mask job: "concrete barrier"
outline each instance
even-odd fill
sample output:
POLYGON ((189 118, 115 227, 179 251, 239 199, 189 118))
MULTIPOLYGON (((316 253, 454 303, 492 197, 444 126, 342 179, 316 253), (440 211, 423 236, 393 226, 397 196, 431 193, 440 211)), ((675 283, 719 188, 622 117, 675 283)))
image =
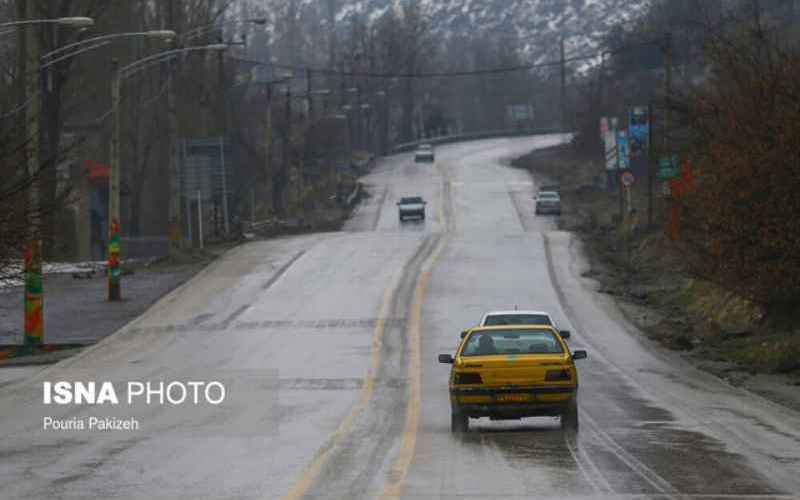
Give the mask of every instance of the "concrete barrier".
POLYGON ((415 149, 421 144, 442 144, 465 141, 486 139, 508 137, 515 137, 535 135, 543 135, 559 133, 564 133, 560 128, 541 128, 537 129, 501 130, 474 132, 429 138, 411 142, 396 145, 391 151, 397 153, 410 151, 415 149))

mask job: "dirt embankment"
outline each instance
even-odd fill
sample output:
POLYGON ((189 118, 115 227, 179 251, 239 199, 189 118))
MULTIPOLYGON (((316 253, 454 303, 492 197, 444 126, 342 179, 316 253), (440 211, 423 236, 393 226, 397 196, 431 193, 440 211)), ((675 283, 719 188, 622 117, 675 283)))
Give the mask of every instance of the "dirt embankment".
POLYGON ((621 216, 619 192, 610 192, 605 185, 605 175, 599 162, 582 159, 568 146, 531 153, 515 161, 514 166, 528 169, 542 182, 560 184, 563 208, 558 227, 578 233, 585 243, 592 265, 589 274, 601 284, 601 291, 613 296, 623 312, 648 336, 670 349, 681 351, 701 368, 709 370, 735 385, 739 385, 800 410, 800 327, 793 324, 778 325, 765 322, 762 308, 709 282, 693 278, 684 269, 682 256, 663 231, 669 201, 659 194, 655 196, 653 229, 647 229, 647 187, 642 183, 634 186, 631 199, 635 212, 621 216))

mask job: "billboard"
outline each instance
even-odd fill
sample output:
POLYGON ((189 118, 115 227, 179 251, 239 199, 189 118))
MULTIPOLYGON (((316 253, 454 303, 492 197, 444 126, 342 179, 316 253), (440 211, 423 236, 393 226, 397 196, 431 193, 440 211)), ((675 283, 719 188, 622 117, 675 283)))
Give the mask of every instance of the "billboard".
POLYGON ((533 119, 533 106, 529 104, 517 104, 515 105, 510 105, 506 106, 507 115, 514 121, 524 121, 533 119))
POLYGON ((630 169, 630 143, 628 134, 626 130, 617 131, 617 136, 618 164, 618 168, 623 169, 630 169))
POLYGON ((607 171, 615 170, 618 168, 617 147, 616 131, 617 121, 616 117, 602 117, 600 120, 600 125, 601 139, 604 143, 605 155, 605 167, 607 171))
POLYGON ((180 178, 182 194, 186 199, 208 201, 225 198, 231 194, 233 181, 231 174, 231 157, 230 143, 219 136, 209 138, 186 138, 182 140, 181 163, 181 174, 180 178))
POLYGON ((605 153, 606 170, 616 170, 618 167, 616 132, 613 130, 607 130, 604 135, 605 153))
POLYGON ((649 142, 649 115, 648 108, 643 106, 636 106, 631 109, 629 115, 628 139, 629 145, 629 156, 634 158, 648 154, 649 142))

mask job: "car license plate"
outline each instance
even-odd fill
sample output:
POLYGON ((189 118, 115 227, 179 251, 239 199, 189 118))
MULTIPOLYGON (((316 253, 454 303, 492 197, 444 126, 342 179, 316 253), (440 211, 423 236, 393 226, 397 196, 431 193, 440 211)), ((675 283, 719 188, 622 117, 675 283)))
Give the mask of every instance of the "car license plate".
POLYGON ((498 394, 495 399, 499 402, 525 402, 530 400, 530 394, 498 394))

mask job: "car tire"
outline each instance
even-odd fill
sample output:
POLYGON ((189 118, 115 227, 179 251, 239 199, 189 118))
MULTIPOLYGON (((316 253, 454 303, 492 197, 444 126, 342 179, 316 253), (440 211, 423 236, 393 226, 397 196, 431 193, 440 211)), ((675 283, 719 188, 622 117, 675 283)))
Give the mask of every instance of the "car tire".
POLYGON ((399 217, 399 222, 401 222, 401 224, 404 220, 404 218, 401 214, 399 217))
POLYGON ((561 416, 561 428, 566 431, 573 432, 577 432, 579 427, 579 421, 577 400, 573 398, 565 412, 561 416))
POLYGON ((465 415, 455 410, 452 410, 451 415, 451 433, 464 433, 468 431, 469 427, 469 418, 465 415))
POLYGON ((423 220, 424 222, 425 218, 426 218, 424 213, 422 214, 421 215, 421 220, 423 220))

